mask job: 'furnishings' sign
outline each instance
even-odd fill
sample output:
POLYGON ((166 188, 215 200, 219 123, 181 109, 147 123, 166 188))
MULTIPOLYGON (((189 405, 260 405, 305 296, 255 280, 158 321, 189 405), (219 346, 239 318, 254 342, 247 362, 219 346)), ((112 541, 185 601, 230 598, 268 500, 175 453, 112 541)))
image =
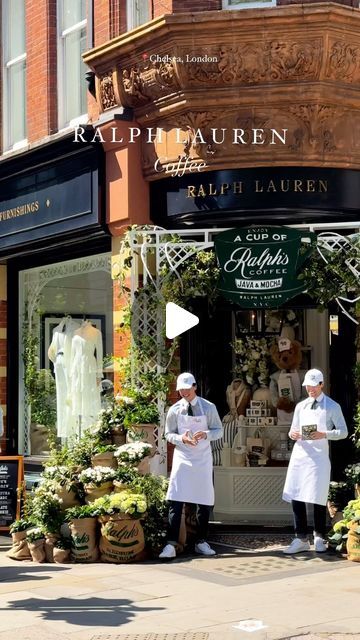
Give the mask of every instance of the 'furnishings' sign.
POLYGON ((314 233, 283 227, 259 226, 227 230, 217 235, 214 241, 215 249, 221 270, 219 288, 225 297, 245 308, 266 308, 277 307, 301 292, 305 289, 304 281, 297 279, 303 264, 312 251, 316 237, 314 233))

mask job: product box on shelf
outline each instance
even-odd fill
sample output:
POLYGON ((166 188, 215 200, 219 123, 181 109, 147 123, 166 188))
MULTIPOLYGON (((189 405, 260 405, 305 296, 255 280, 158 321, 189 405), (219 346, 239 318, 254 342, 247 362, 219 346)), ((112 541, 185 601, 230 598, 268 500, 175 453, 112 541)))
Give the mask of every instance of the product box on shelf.
POLYGON ((267 408, 267 400, 251 400, 250 403, 250 407, 253 409, 258 408, 259 409, 267 408))

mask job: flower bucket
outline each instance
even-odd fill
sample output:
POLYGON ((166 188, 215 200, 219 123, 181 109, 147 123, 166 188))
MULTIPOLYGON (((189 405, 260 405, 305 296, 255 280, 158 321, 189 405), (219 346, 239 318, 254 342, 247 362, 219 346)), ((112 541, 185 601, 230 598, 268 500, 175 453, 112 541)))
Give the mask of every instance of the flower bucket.
POLYGON ((28 547, 33 561, 39 563, 44 563, 46 558, 45 547, 45 539, 41 538, 32 542, 28 542, 28 547))
POLYGON ((96 542, 96 532, 97 518, 82 518, 72 520, 69 524, 71 535, 72 546, 71 551, 71 559, 76 562, 81 563, 88 563, 95 562, 98 558, 98 548, 96 542))
POLYGON ((360 531, 360 523, 353 521, 350 524, 346 547, 348 560, 355 562, 360 562, 360 533, 357 532, 358 528, 360 531))
POLYGON ((102 497, 111 493, 113 488, 113 481, 109 481, 104 483, 99 486, 92 484, 88 484, 84 485, 85 495, 85 501, 87 505, 93 502, 98 498, 102 497))
POLYGON ((113 481, 114 488, 113 492, 116 493, 120 493, 120 492, 128 489, 130 487, 125 483, 115 480, 113 481))
POLYGON ((156 442, 155 429, 157 429, 157 425, 153 424, 139 424, 137 425, 131 425, 128 430, 126 436, 126 442, 129 443, 141 440, 140 441, 148 443, 152 445, 152 448, 150 456, 151 458, 156 452, 156 442), (132 436, 131 432, 132 432, 137 436, 135 437, 132 436))
POLYGON ((115 469, 117 468, 117 462, 112 451, 102 453, 98 453, 91 457, 91 463, 92 467, 109 467, 115 469))
POLYGON ((70 489, 68 485, 64 485, 56 484, 56 494, 61 501, 61 509, 62 511, 73 506, 77 506, 81 504, 79 499, 76 493, 73 489, 70 489))
POLYGON ((12 533, 12 547, 5 555, 10 558, 17 560, 31 560, 31 557, 26 536, 26 531, 22 531, 18 532, 12 533))
POLYGON ((143 528, 139 519, 132 519, 126 514, 115 514, 111 515, 99 516, 99 520, 101 524, 101 534, 99 547, 101 562, 110 563, 128 563, 138 561, 144 559, 144 552, 145 544, 143 528))
POLYGON ((45 550, 46 562, 53 563, 54 561, 53 553, 55 544, 60 537, 60 535, 58 534, 48 533, 46 534, 45 535, 45 550))
POLYGON ((112 443, 117 446, 120 446, 126 443, 126 433, 123 427, 114 427, 111 431, 111 433, 112 443))
POLYGON ((70 549, 62 549, 55 547, 54 548, 53 553, 54 561, 55 563, 60 564, 69 563, 71 562, 70 555, 71 552, 70 549))
POLYGON ((136 466, 137 471, 142 475, 145 475, 150 473, 150 460, 151 456, 147 456, 140 461, 136 466))

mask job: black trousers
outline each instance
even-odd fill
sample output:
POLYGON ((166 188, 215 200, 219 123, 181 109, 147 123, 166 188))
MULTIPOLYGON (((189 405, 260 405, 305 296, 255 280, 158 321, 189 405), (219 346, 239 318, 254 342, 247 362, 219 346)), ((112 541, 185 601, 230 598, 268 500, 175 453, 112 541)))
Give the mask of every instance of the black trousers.
MULTIPOLYGON (((168 542, 172 544, 177 544, 179 537, 182 512, 184 503, 176 501, 169 501, 169 510, 168 533, 168 542)), ((196 543, 206 540, 208 528, 209 519, 212 507, 207 505, 196 505, 196 525, 197 523, 196 543)))
MULTIPOLYGON (((292 505, 294 521, 294 527, 296 536, 300 538, 308 538, 308 528, 306 507, 306 503, 300 501, 292 500, 292 505)), ((313 504, 314 514, 314 530, 315 534, 321 537, 325 537, 326 531, 326 506, 323 505, 313 504)))

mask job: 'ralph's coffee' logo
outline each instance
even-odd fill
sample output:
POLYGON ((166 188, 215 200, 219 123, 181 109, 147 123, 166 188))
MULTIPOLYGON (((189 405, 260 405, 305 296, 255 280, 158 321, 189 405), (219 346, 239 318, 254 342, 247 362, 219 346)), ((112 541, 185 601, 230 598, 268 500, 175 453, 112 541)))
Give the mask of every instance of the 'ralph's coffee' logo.
POLYGON ((305 283, 298 279, 300 268, 312 249, 312 242, 315 238, 314 234, 284 227, 251 227, 242 229, 233 229, 219 234, 215 239, 215 248, 221 269, 221 278, 219 287, 224 296, 246 308, 276 307, 300 293, 305 287, 305 283))

